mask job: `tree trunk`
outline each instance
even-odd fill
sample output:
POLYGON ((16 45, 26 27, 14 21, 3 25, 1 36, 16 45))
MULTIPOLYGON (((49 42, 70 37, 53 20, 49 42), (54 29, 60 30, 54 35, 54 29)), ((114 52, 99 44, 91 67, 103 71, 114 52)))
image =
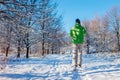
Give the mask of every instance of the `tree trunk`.
POLYGON ((45 48, 44 45, 45 47, 45 42, 44 38, 45 36, 43 32, 42 39, 42 55, 43 57, 45 52, 45 48))
POLYGON ((51 50, 53 55, 54 51, 53 46, 52 44, 52 49, 51 50))
POLYGON ((48 50, 47 48, 46 53, 49 54, 49 49, 48 50))
POLYGON ((29 41, 30 43, 29 38, 29 33, 26 34, 27 39, 26 46, 27 51, 26 52, 26 58, 29 58, 29 54, 30 46, 29 41))
POLYGON ((119 37, 119 32, 117 32, 117 39, 118 47, 118 51, 120 51, 120 43, 119 40, 120 42, 119 37))
POLYGON ((20 58, 20 50, 21 52, 20 45, 20 40, 18 40, 18 51, 17 58, 20 58))
POLYGON ((26 58, 29 58, 29 47, 26 47, 27 51, 26 52, 26 58))
POLYGON ((59 46, 58 53, 59 55, 60 53, 60 48, 59 46))
POLYGON ((42 56, 44 56, 44 41, 43 39, 42 46, 42 56))
POLYGON ((87 51, 86 51, 88 55, 90 52, 89 50, 90 46, 90 38, 88 32, 87 33, 87 38, 86 36, 87 41, 86 39, 87 49, 87 51))
POLYGON ((9 45, 6 49, 6 57, 8 57, 9 50, 10 46, 9 45))
POLYGON ((49 50, 50 46, 49 44, 51 43, 48 41, 47 50, 47 52, 45 53, 49 54, 49 50))
POLYGON ((18 51, 17 58, 20 58, 20 51, 21 51, 20 47, 18 47, 18 51))
POLYGON ((90 43, 88 39, 87 41, 87 54, 89 54, 89 47, 90 43))

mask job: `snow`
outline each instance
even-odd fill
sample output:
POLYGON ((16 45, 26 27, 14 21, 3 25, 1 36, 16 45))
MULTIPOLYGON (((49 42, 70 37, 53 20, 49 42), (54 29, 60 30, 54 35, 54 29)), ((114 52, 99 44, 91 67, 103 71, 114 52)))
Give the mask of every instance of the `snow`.
MULTIPOLYGON (((110 54, 111 53, 106 53, 104 54, 84 54, 83 57, 83 64, 81 69, 79 68, 75 69, 77 70, 75 71, 74 72, 71 66, 71 61, 72 55, 70 54, 58 54, 48 55, 45 57, 40 58, 36 57, 31 58, 27 59, 23 58, 18 59, 14 58, 10 58, 8 62, 9 63, 4 64, 4 69, 1 69, 0 72, 0 80, 120 80, 120 59, 119 54, 114 54, 116 53, 110 54)), ((1 65, 3 65, 2 63, 1 65)))

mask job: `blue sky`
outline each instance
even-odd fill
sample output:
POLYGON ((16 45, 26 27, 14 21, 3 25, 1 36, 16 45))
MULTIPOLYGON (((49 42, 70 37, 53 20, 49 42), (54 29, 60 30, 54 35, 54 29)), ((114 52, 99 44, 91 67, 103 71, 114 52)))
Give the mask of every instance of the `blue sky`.
POLYGON ((78 18, 82 21, 82 20, 91 19, 96 15, 100 15, 101 16, 105 14, 110 8, 117 5, 118 6, 120 6, 120 0, 54 0, 58 3, 58 7, 57 9, 59 10, 57 10, 59 14, 63 15, 63 20, 64 24, 63 29, 64 27, 66 31, 69 32, 69 30, 73 27, 75 23, 75 19, 78 18))

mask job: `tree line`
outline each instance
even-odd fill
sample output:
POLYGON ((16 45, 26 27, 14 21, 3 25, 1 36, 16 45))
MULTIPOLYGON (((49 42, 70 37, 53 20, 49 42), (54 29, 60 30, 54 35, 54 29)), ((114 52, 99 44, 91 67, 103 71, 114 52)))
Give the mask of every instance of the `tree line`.
POLYGON ((46 54, 60 53, 61 49, 61 47, 68 43, 66 43, 66 32, 63 30, 62 25, 63 27, 62 16, 57 14, 57 5, 59 5, 51 0, 0 0, 0 51, 7 56, 9 56, 9 54, 15 52, 18 58, 22 55, 20 54, 25 54, 26 58, 29 58, 29 54, 32 53, 37 53, 43 56, 46 54))
POLYGON ((106 52, 115 52, 120 51, 120 8, 119 6, 115 6, 113 7, 109 10, 102 16, 98 16, 98 15, 93 18, 94 19, 89 20, 85 20, 82 22, 85 27, 86 27, 87 33, 85 46, 87 53, 91 53, 106 52))
MULTIPOLYGON (((22 55, 25 54, 25 58, 29 58, 30 54, 38 54, 43 56, 47 54, 62 53, 60 52, 67 50, 68 48, 72 49, 70 47, 71 43, 71 39, 68 34, 64 31, 62 27, 63 25, 62 19, 62 15, 58 15, 57 10, 57 9, 58 4, 52 1, 54 0, 0 0, 0 53, 2 53, 8 56, 12 53, 16 53, 16 55, 18 58, 22 55)), ((90 20, 84 20, 82 21, 82 25, 86 27, 87 32, 86 39, 84 47, 87 53, 102 52, 120 51, 120 7, 116 6, 114 7, 113 7, 109 10, 102 16, 96 15, 98 16, 96 16, 90 20)))

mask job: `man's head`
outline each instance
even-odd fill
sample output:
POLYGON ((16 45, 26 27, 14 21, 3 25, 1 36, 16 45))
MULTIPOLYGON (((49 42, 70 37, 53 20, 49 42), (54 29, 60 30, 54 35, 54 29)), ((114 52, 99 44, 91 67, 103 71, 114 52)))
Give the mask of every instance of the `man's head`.
POLYGON ((77 23, 81 24, 80 23, 80 21, 77 17, 76 22, 77 23))

